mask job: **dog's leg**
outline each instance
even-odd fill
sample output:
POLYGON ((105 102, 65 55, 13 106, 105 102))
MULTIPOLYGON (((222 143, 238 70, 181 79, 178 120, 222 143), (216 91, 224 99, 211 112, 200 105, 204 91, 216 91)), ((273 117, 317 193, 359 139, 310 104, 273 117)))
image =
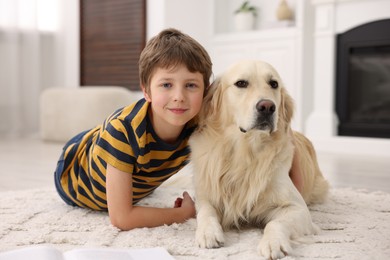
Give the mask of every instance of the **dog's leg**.
POLYGON ((274 210, 270 215, 272 218, 265 227, 262 239, 260 241, 259 248, 260 254, 269 259, 278 259, 290 254, 292 253, 291 239, 305 235, 316 233, 316 229, 311 220, 310 214, 307 208, 303 205, 298 204, 279 208, 274 210))
POLYGON ((215 208, 205 199, 201 199, 197 198, 196 205, 197 203, 197 219, 196 242, 200 248, 217 248, 223 246, 224 242, 224 236, 222 227, 220 223, 220 218, 219 218, 215 208))
POLYGON ((279 199, 274 209, 269 211, 264 220, 266 224, 263 235, 260 241, 259 246, 260 254, 269 259, 278 259, 291 254, 292 252, 291 240, 306 235, 314 234, 318 231, 312 221, 310 213, 303 198, 295 188, 292 183, 288 178, 284 178, 276 184, 275 189, 276 194, 270 198, 278 197, 279 199))
POLYGON ((289 254, 292 250, 288 235, 288 231, 285 226, 280 224, 275 221, 271 221, 271 222, 267 224, 266 228, 264 229, 264 233, 259 245, 259 250, 261 255, 268 259, 278 259, 283 257, 289 254))

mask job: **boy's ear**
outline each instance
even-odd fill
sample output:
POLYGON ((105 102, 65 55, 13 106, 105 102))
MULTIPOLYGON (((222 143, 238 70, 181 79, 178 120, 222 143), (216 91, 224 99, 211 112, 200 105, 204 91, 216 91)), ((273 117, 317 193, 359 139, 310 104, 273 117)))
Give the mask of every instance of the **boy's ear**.
POLYGON ((141 87, 144 97, 146 101, 151 102, 151 98, 149 94, 147 92, 145 87, 143 86, 145 85, 141 85, 141 87))

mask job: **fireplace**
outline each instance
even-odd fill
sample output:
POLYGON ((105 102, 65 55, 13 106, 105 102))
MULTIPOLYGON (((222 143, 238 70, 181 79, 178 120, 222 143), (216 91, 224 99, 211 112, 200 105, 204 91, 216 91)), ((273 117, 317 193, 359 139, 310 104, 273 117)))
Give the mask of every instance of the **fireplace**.
MULTIPOLYGON (((380 38, 375 40, 374 31, 366 28, 365 37, 348 50, 347 68, 343 80, 336 68, 340 66, 338 59, 341 54, 337 49, 337 36, 361 27, 390 19, 390 0, 310 0, 314 8, 314 22, 313 65, 314 71, 312 88, 308 86, 303 90, 313 97, 312 101, 313 107, 309 107, 309 114, 305 121, 305 133, 313 143, 317 150, 355 154, 386 156, 390 157, 390 137, 385 135, 390 132, 381 126, 388 124, 389 116, 385 97, 389 92, 380 84, 379 79, 385 77, 386 73, 379 75, 374 74, 365 79, 368 82, 363 82, 362 77, 364 76, 361 67, 353 68, 351 64, 355 65, 366 59, 380 60, 386 57, 389 61, 389 50, 380 38), (340 97, 336 92, 341 91, 336 85, 340 81, 347 81, 351 78, 354 80, 344 92, 340 93, 340 97), (349 131, 348 123, 358 125, 366 125, 359 130, 355 129, 353 135, 349 131), (381 94, 376 92, 369 94, 365 92, 371 89, 375 84, 381 94), (350 96, 357 96, 354 102, 346 101, 350 96), (344 95, 346 99, 343 105, 338 99, 344 95), (376 42, 370 46, 365 45, 366 40, 376 42), (359 102, 370 102, 363 107, 359 102), (376 131, 369 133, 370 127, 376 131), (351 108, 361 112, 352 112, 351 108), (340 110, 344 105, 344 111, 340 110), (377 52, 381 52, 380 57, 377 52), (371 120, 368 124, 366 120, 371 120), (353 87, 353 91, 349 90, 353 87)), ((382 34, 389 36, 388 32, 382 34)), ((380 68, 374 71, 379 72, 380 68)), ((363 66, 371 68, 373 66, 363 66)))
POLYGON ((343 136, 377 137, 386 138, 390 138, 390 29, 390 19, 385 19, 364 24, 337 35, 336 46, 336 90, 335 88, 336 100, 335 105, 339 123, 337 129, 338 135, 343 136))

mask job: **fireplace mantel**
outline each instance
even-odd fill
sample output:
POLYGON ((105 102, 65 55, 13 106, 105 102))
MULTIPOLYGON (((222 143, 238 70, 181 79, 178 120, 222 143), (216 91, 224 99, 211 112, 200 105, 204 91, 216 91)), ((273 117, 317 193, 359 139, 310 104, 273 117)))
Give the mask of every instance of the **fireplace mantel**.
POLYGON ((386 0, 312 0, 315 10, 314 49, 314 79, 313 83, 314 93, 314 106, 312 112, 308 118, 305 125, 305 133, 311 139, 318 150, 333 152, 338 152, 368 154, 386 156, 390 156, 390 139, 378 138, 346 137, 337 136, 337 130, 338 119, 335 112, 335 71, 336 62, 335 57, 336 35, 343 32, 360 25, 377 20, 390 18, 390 1, 386 0))

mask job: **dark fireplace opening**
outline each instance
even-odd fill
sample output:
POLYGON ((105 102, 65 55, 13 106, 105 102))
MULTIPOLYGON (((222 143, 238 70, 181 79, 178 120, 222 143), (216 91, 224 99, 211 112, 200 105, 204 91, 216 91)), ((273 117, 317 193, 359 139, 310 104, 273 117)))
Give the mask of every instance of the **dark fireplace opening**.
POLYGON ((336 77, 336 112, 339 119, 338 131, 338 135, 345 136, 352 136, 390 138, 390 28, 390 19, 386 19, 365 24, 350 30, 337 36, 336 77))

